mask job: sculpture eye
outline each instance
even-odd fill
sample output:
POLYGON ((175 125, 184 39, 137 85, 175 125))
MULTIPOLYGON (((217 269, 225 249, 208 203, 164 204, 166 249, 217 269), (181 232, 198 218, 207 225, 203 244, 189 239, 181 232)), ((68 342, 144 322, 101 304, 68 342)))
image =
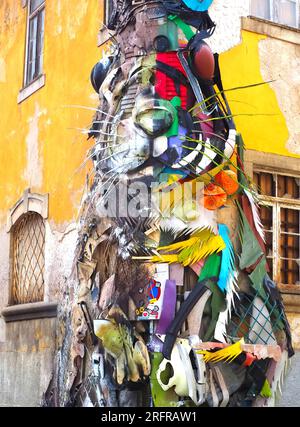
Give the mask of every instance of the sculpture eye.
POLYGON ((93 68, 91 72, 91 76, 90 77, 92 85, 94 89, 99 94, 99 90, 104 80, 107 75, 109 70, 112 63, 113 58, 111 57, 105 57, 96 64, 93 68))
POLYGON ((196 46, 195 44, 191 50, 191 61, 194 74, 201 79, 206 80, 212 80, 214 76, 215 68, 215 61, 213 53, 210 47, 202 40, 198 40, 196 46))

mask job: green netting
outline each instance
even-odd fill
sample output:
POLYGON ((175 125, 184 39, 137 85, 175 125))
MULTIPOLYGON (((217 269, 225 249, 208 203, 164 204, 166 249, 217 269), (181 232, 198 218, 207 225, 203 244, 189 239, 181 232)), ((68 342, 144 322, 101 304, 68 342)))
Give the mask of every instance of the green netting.
POLYGON ((232 313, 231 319, 227 327, 227 336, 233 339, 244 337, 245 342, 251 344, 256 344, 260 343, 266 345, 274 343, 274 334, 280 329, 282 329, 284 312, 278 309, 277 303, 272 301, 270 295, 266 295, 265 299, 261 299, 261 295, 258 291, 254 296, 250 296, 244 293, 240 295, 240 301, 236 301, 236 306, 232 313), (263 303, 260 307, 255 303, 257 296, 263 303), (263 310, 268 309, 268 316, 263 310), (255 312, 255 318, 253 315, 255 312))

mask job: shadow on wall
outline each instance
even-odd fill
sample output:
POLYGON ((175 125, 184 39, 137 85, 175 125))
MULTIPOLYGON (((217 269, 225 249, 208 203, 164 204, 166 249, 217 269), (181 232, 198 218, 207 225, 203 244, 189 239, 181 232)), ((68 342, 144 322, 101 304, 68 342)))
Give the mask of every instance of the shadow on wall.
POLYGON ((283 387, 283 393, 281 398, 275 406, 284 407, 300 407, 300 380, 299 382, 300 374, 300 351, 296 351, 294 356, 291 360, 291 366, 287 375, 285 383, 283 387))

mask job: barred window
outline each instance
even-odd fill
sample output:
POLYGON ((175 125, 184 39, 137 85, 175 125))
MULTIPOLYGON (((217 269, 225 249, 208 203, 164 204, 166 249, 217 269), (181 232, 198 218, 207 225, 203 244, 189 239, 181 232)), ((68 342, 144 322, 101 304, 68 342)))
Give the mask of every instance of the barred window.
POLYGON ((299 28, 299 8, 300 0, 251 0, 251 14, 254 16, 260 17, 277 23, 293 27, 299 28))
POLYGON ((12 304, 21 304, 44 301, 44 276, 45 258, 44 254, 45 246, 45 226, 42 216, 35 212, 28 212, 20 217, 14 225, 12 229, 12 304))
POLYGON ((272 173, 268 171, 256 170, 254 173, 254 181, 260 194, 261 212, 261 218, 265 231, 266 237, 267 255, 269 266, 273 276, 273 279, 284 285, 300 285, 300 183, 300 177, 290 176, 283 175, 279 173, 272 173))
POLYGON ((45 0, 29 0, 28 5, 28 12, 27 45, 26 54, 25 77, 25 86, 29 85, 32 82, 42 75, 43 69, 44 34, 45 3, 45 0))

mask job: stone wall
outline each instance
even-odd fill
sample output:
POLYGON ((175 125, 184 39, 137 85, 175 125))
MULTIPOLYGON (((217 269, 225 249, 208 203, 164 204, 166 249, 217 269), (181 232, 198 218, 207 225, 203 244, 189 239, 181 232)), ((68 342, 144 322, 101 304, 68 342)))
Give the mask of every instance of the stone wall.
POLYGON ((6 338, 5 343, 0 343, 0 406, 39 406, 43 394, 46 390, 51 379, 53 362, 56 340, 56 318, 50 319, 39 319, 7 323, 6 326, 6 338))

